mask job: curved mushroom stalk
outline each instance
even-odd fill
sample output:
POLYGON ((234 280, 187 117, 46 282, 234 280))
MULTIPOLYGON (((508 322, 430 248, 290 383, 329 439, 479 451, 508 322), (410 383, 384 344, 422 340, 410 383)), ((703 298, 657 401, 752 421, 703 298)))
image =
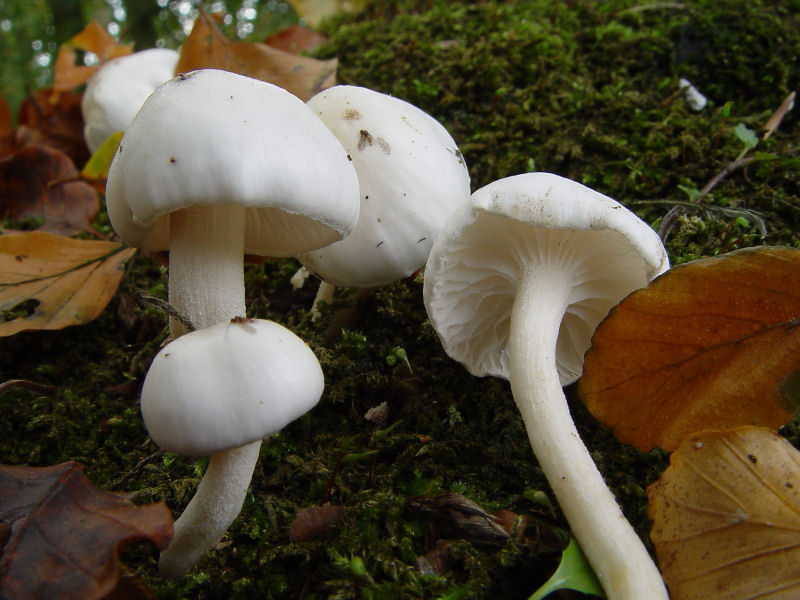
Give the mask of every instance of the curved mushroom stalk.
POLYGON ((299 337, 277 323, 255 319, 236 319, 185 334, 164 347, 153 360, 142 389, 142 416, 154 442, 168 451, 195 456, 211 456, 209 465, 194 497, 174 525, 174 535, 169 546, 162 553, 158 569, 168 578, 178 578, 214 547, 240 512, 258 456, 262 439, 276 432, 311 409, 320 399, 324 385, 322 370, 313 352, 299 337))
POLYGON ((321 317, 320 306, 322 304, 330 304, 333 302, 336 286, 323 280, 321 281, 310 311, 312 316, 312 321, 316 322, 321 317))
POLYGON ((453 214, 434 244, 425 272, 424 295, 426 310, 448 354, 463 363, 474 376, 492 375, 510 379, 513 396, 523 417, 531 445, 575 535, 611 600, 666 600, 667 592, 657 569, 640 539, 629 525, 575 429, 562 387, 579 378, 594 329, 615 304, 668 268, 667 254, 654 230, 615 201, 577 183, 548 173, 528 173, 496 181, 473 193, 471 206, 453 214))
POLYGON ((194 496, 174 525, 174 535, 170 544, 161 554, 159 560, 159 572, 168 579, 178 579, 220 541, 229 527, 240 513, 259 455, 261 440, 246 445, 215 454, 211 457, 206 471, 194 496))
POLYGON ((625 518, 576 430, 562 389, 556 364, 556 344, 561 323, 570 299, 571 283, 562 270, 542 265, 534 265, 522 276, 512 310, 509 345, 509 366, 512 394, 524 421, 531 445, 574 535, 585 553, 608 597, 614 600, 664 600, 668 597, 660 574, 639 537, 625 518))

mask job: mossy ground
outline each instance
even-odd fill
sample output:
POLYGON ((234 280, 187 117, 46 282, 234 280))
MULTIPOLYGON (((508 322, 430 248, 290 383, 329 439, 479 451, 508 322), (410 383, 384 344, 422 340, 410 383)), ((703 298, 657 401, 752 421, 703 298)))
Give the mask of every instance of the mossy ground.
MULTIPOLYGON (((553 572, 569 532, 561 514, 531 500, 531 491, 550 491, 533 457, 506 381, 474 378, 444 354, 425 314, 418 276, 358 298, 345 291, 317 324, 306 313, 315 293, 313 282, 295 292, 288 281, 299 264, 286 260, 247 266, 248 316, 273 319, 292 328, 312 346, 323 366, 328 386, 318 408, 265 443, 245 508, 219 548, 180 584, 165 583, 155 573, 155 554, 144 545, 125 552, 125 562, 145 576, 161 598, 370 598, 525 598, 553 572), (500 549, 461 539, 410 500, 458 492, 490 511, 505 507, 531 520, 522 537, 500 549), (289 543, 286 529, 299 509, 328 501, 347 508, 343 522, 326 536, 306 542, 289 543), (450 535, 446 564, 438 574, 421 574, 415 561, 435 546, 439 536, 450 535), (365 411, 387 400, 389 420, 380 427, 363 418, 365 411), (413 372, 401 362, 389 367, 385 358, 398 346, 406 350, 413 372)), ((531 170, 552 171, 587 184, 631 207, 655 227, 675 202, 684 202, 738 155, 743 145, 732 130, 740 121, 758 133, 787 94, 798 87, 797 57, 800 50, 800 3, 755 1, 638 4, 633 2, 453 2, 419 1, 376 2, 358 15, 330 21, 325 30, 332 40, 319 55, 340 57, 340 81, 370 87, 404 98, 436 116, 452 132, 470 167, 473 190, 501 177, 531 170), (692 112, 677 87, 680 76, 691 80, 711 101, 702 112, 692 112)), ((157 257, 138 256, 131 263, 117 297, 95 323, 62 331, 23 333, 0 341, 0 380, 25 379, 54 387, 52 396, 19 389, 1 395, 0 463, 42 466, 73 459, 86 463, 89 477, 103 488, 137 491, 136 502, 165 501, 178 513, 192 496, 204 463, 158 453, 140 423, 137 393, 150 360, 167 336, 165 316, 134 303, 133 288, 164 297, 166 272, 157 257)), ((800 212, 796 110, 757 148, 759 159, 723 180, 699 206, 686 208, 667 244, 673 263, 761 243, 800 246, 800 212)), ((668 464, 664 453, 640 454, 617 442, 574 401, 577 426, 632 523, 647 538, 645 489, 668 464)))

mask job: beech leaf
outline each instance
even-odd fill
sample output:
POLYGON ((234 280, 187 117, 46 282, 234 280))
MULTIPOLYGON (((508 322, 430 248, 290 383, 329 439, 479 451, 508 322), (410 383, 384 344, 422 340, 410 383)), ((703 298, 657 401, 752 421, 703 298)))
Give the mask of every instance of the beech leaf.
POLYGON ((18 221, 23 219, 41 217, 44 221, 39 230, 68 236, 87 230, 97 215, 100 205, 97 191, 85 182, 79 180, 79 173, 70 159, 60 151, 42 146, 27 146, 0 161, 0 213, 3 217, 18 221))
POLYGON ((310 28, 295 24, 274 33, 265 38, 264 43, 267 45, 280 50, 294 54, 299 54, 305 51, 310 52, 322 45, 327 41, 326 37, 310 28))
POLYGON ((114 242, 78 240, 40 232, 0 235, 0 308, 2 319, 0 323, 0 336, 9 336, 21 331, 43 329, 59 329, 72 325, 87 323, 99 316, 115 292, 123 274, 122 266, 136 251, 114 242), (24 309, 25 314, 17 314, 24 309))
POLYGON ((83 465, 71 461, 50 467, 34 468, 0 465, 0 521, 10 525, 10 534, 0 554, 0 596, 5 600, 18 600, 32 598, 47 598, 91 600, 103 598, 115 589, 124 570, 118 561, 121 551, 133 542, 148 540, 162 550, 172 537, 172 520, 170 511, 163 502, 144 506, 134 506, 129 499, 130 495, 105 491, 93 485, 85 475, 83 465))
POLYGON ((8 131, 12 129, 13 121, 12 117, 11 110, 6 100, 0 95, 0 133, 8 131))
POLYGON ((356 12, 366 4, 366 0, 291 0, 290 3, 297 14, 313 27, 318 27, 321 21, 325 18, 341 12, 356 12))
POLYGON ((657 482, 648 487, 649 513, 653 523, 651 534, 662 573, 673 600, 741 600, 754 598, 776 600, 788 600, 800 597, 800 453, 786 440, 764 428, 745 427, 726 431, 705 431, 689 436, 672 455, 669 467, 657 482))
POLYGON ((13 136, 17 148, 28 145, 47 146, 61 151, 69 156, 75 165, 81 165, 89 158, 89 151, 84 139, 83 131, 84 123, 81 111, 81 94, 73 92, 54 94, 50 87, 29 94, 20 106, 18 114, 18 126, 13 136))
POLYGON ((619 440, 647 451, 656 446, 673 451, 687 434, 704 429, 728 429, 746 425, 760 425, 777 430, 797 412, 800 394, 800 249, 760 247, 741 250, 718 257, 698 260, 672 269, 623 300, 597 328, 585 358, 583 374, 577 391, 593 415, 610 428, 619 440))
POLYGON ((339 524, 345 513, 345 508, 327 503, 320 506, 307 507, 298 511, 288 530, 288 537, 291 542, 302 542, 318 538, 328 533, 339 524))
POLYGON ((101 63, 113 58, 132 53, 132 45, 119 45, 109 33, 99 23, 92 21, 84 29, 59 47, 54 68, 54 92, 69 91, 86 82, 99 67, 76 64, 77 50, 94 53, 101 63))
POLYGON ((207 13, 200 11, 190 34, 182 45, 175 73, 179 73, 204 68, 214 68, 244 75, 280 86, 305 101, 320 91, 335 84, 337 64, 337 59, 319 60, 282 51, 262 43, 228 40, 207 13))
POLYGON ((82 179, 100 193, 105 194, 105 187, 108 171, 116 152, 124 132, 120 131, 111 134, 92 155, 81 171, 80 175, 82 179))

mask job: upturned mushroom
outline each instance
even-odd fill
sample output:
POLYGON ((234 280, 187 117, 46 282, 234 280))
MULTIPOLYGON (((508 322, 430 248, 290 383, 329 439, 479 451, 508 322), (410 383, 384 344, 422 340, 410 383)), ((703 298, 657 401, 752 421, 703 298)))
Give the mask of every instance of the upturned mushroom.
POLYGON ((167 577, 176 578, 193 565, 221 539, 230 524, 230 516, 240 512, 256 460, 231 460, 231 456, 249 455, 258 456, 261 440, 275 433, 313 408, 322 394, 324 383, 321 368, 311 349, 291 331, 271 321, 252 319, 236 319, 186 334, 166 345, 154 359, 146 376, 141 395, 141 409, 145 424, 153 440, 165 450, 186 455, 211 455, 209 465, 196 494, 176 523, 174 540, 161 555, 158 568, 167 577), (237 469, 224 464, 232 463, 237 469))
POLYGON ((668 268, 668 259, 657 233, 616 201, 573 181, 549 173, 530 173, 497 180, 472 194, 471 205, 456 212, 436 239, 425 270, 424 300, 428 315, 447 353, 477 376, 493 375, 510 380, 512 394, 524 421, 532 448, 579 543, 610 600, 659 600, 668 598, 663 581, 646 548, 626 519, 576 431, 562 388, 580 377, 583 357, 596 326, 617 302, 668 268))
POLYGON ((363 87, 342 85, 323 90, 306 103, 321 119, 343 146, 352 160, 359 180, 361 203, 359 219, 353 231, 347 238, 320 249, 298 256, 299 260, 323 281, 316 301, 330 301, 334 287, 370 288, 385 285, 409 276, 424 266, 436 235, 452 212, 458 207, 468 203, 470 192, 470 178, 465 162, 457 145, 443 125, 430 115, 410 103, 363 87))
POLYGON ((134 116, 148 96, 160 85, 174 76, 174 72, 179 56, 177 51, 164 48, 152 48, 116 58, 104 64, 90 79, 81 100, 81 109, 84 121, 84 138, 91 152, 95 152, 112 133, 125 130, 134 116))
MULTIPOLYGON (((359 210, 357 174, 342 147, 315 114, 301 100, 276 86, 222 70, 200 70, 177 76, 155 90, 130 123, 109 170, 106 193, 109 216, 114 229, 128 244, 150 250, 169 250, 169 302, 199 330, 245 314, 243 263, 245 253, 278 257, 292 256, 338 241, 355 226, 359 210)), ((257 448, 246 453, 228 453, 217 471, 243 472, 241 461, 256 462, 257 448)), ((174 319, 171 324, 174 338, 187 330, 174 319)), ((173 544, 180 544, 182 525, 178 518, 173 544)))

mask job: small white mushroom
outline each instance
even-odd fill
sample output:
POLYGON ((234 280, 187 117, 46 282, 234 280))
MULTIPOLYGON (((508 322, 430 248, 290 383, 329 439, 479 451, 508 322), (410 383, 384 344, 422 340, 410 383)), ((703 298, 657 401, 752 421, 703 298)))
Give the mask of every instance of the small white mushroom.
POLYGON ((145 424, 153 440, 163 449, 180 454, 211 456, 208 468, 197 492, 175 525, 174 540, 161 555, 158 567, 166 577, 176 578, 193 565, 222 538, 232 519, 241 509, 262 440, 309 411, 318 402, 324 387, 323 375, 318 361, 308 346, 289 330, 271 321, 250 319, 237 319, 186 334, 165 346, 154 359, 146 376, 141 395, 141 409, 145 424), (253 460, 237 460, 240 455, 254 455, 253 460))
POLYGON ((174 76, 174 72, 179 56, 178 51, 162 48, 152 48, 116 58, 106 63, 90 78, 81 100, 81 108, 84 121, 84 139, 91 152, 95 152, 112 133, 126 130, 131 120, 148 96, 160 85, 174 76))
POLYGON ((615 304, 668 268, 668 257, 656 233, 618 202, 577 183, 548 173, 531 173, 498 180, 473 193, 471 205, 456 212, 436 239, 425 270, 424 299, 428 315, 447 353, 477 376, 492 375, 510 379, 512 394, 524 420, 532 448, 576 537, 610 600, 665 600, 667 596, 662 578, 643 544, 625 518, 575 429, 562 388, 581 375, 584 352, 588 349, 594 329, 615 304))
POLYGON ((454 209, 469 203, 470 179, 463 156, 449 133, 436 119, 408 102, 362 87, 341 85, 322 91, 308 101, 308 106, 317 114, 343 146, 354 165, 359 181, 361 203, 359 220, 350 236, 323 248, 301 255, 299 260, 323 280, 317 300, 330 301, 333 287, 375 287, 385 285, 409 276, 424 266, 436 235, 454 209))

